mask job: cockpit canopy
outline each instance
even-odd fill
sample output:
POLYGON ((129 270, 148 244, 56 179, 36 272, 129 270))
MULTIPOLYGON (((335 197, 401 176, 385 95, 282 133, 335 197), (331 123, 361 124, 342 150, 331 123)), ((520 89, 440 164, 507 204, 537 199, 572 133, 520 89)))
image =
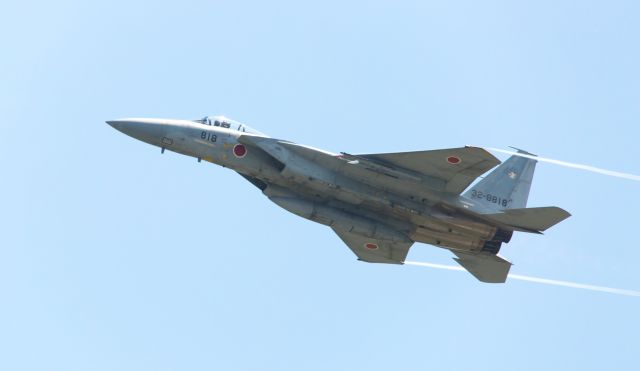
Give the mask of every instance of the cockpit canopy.
POLYGON ((241 132, 243 132, 260 135, 264 135, 264 134, 246 125, 233 120, 227 118, 223 116, 206 116, 199 120, 193 120, 196 122, 206 125, 220 127, 241 132))

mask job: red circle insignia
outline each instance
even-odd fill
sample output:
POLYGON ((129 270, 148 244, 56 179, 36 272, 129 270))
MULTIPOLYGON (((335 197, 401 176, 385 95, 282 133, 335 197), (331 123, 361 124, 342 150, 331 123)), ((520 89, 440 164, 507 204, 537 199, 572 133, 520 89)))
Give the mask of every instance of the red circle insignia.
POLYGON ((378 245, 374 243, 366 243, 364 246, 365 248, 370 250, 374 250, 378 249, 378 245))
POLYGON ((454 165, 458 164, 463 161, 458 157, 456 156, 450 156, 446 159, 449 164, 454 164, 454 165))
POLYGON ((247 152, 247 151, 246 147, 242 144, 236 144, 233 148, 233 152, 236 157, 241 158, 245 156, 247 152))

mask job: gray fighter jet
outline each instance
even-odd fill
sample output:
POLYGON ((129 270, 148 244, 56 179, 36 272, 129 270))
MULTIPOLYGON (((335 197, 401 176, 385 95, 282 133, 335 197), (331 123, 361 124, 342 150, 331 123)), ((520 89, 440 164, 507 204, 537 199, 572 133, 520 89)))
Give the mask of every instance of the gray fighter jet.
POLYGON ((213 116, 195 120, 151 119, 136 118, 107 121, 114 128, 138 140, 175 152, 233 169, 258 188, 275 204, 299 216, 331 227, 362 262, 403 264, 413 242, 421 242, 450 250, 459 264, 482 282, 501 283, 505 281, 512 264, 498 255, 501 245, 509 242, 514 231, 540 233, 569 217, 569 213, 559 207, 526 207, 536 162, 529 158, 513 156, 503 163, 482 148, 470 147, 411 152, 364 154, 332 153, 285 140, 272 138, 243 124, 221 116, 213 116), (477 178, 498 166, 475 184, 477 178))

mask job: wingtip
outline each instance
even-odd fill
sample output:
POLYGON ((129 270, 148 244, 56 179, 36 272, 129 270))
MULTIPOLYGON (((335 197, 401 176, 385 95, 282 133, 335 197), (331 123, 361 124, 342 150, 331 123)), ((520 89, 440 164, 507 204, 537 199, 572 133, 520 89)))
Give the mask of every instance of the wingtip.
POLYGON ((509 146, 509 148, 511 148, 515 150, 519 153, 537 157, 537 155, 529 152, 525 150, 512 146, 509 146))

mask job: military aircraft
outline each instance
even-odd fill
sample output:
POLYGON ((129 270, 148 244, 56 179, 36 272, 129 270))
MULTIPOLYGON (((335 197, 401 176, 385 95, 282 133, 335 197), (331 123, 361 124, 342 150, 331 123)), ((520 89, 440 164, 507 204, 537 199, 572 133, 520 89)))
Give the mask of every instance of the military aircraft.
POLYGON ((330 227, 362 262, 403 264, 413 242, 421 242, 450 250, 459 264, 482 282, 504 283, 512 264, 498 255, 502 244, 510 241, 514 231, 540 233, 569 217, 569 213, 559 207, 526 207, 536 162, 527 151, 517 150, 530 157, 513 156, 503 163, 481 147, 468 147, 410 152, 365 154, 333 153, 284 140, 272 138, 246 125, 222 116, 209 116, 196 120, 134 118, 106 121, 114 128, 134 138, 161 148, 210 162, 234 170, 258 188, 275 204, 299 216, 330 227), (475 183, 478 178, 496 166, 494 170, 475 183))

